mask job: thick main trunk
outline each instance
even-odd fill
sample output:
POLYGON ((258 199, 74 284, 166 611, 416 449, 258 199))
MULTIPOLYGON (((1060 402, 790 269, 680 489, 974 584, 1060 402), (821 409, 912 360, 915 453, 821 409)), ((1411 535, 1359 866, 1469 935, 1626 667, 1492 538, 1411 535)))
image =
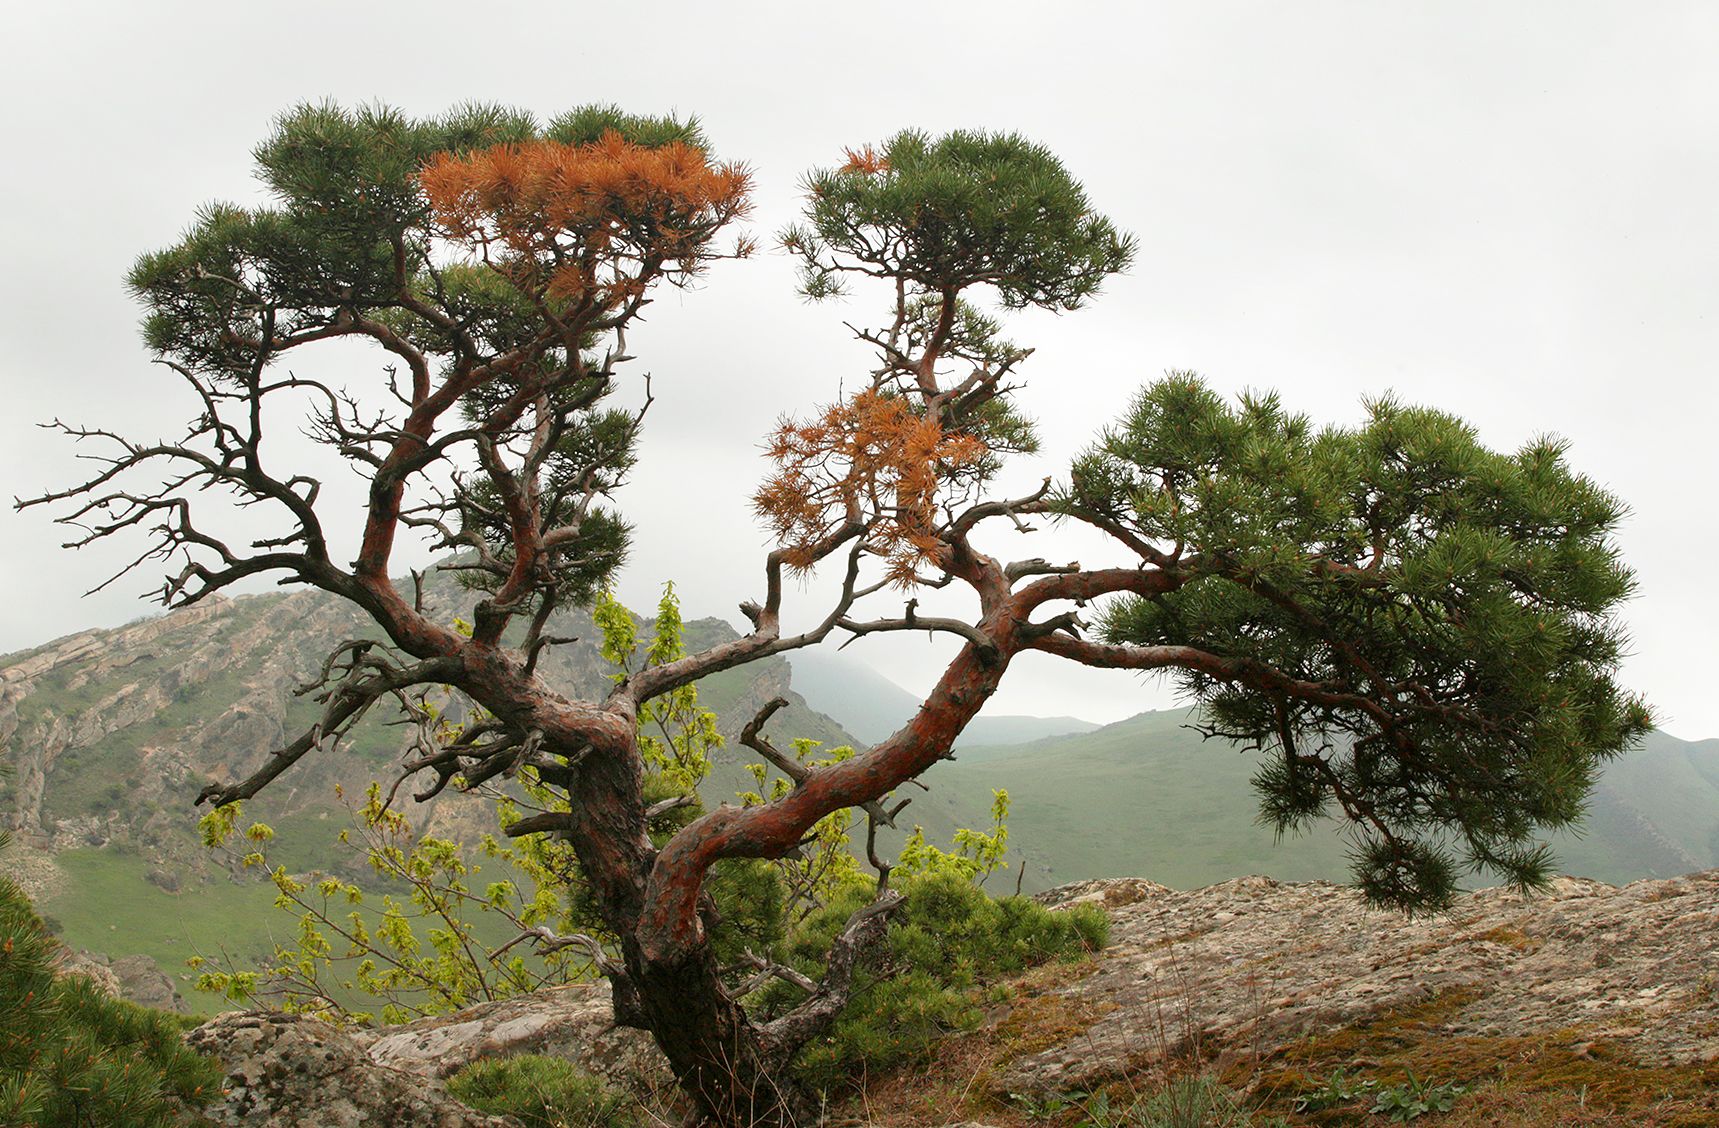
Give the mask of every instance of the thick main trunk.
POLYGON ((629 945, 628 971, 642 1017, 663 1052, 683 1090, 710 1123, 741 1128, 812 1128, 820 1116, 815 1098, 787 1074, 785 1061, 737 1002, 727 995, 708 944, 701 946, 690 958, 675 965, 651 964, 638 957, 635 945, 629 945))
POLYGON ((639 775, 626 755, 587 756, 580 761, 568 834, 605 923, 621 941, 621 966, 613 970, 617 1021, 649 1030, 662 1050, 680 1086, 707 1122, 730 1128, 808 1128, 818 1120, 816 1101, 784 1073, 785 1058, 724 988, 715 956, 702 932, 698 940, 671 962, 650 961, 636 940, 647 878, 656 853, 644 828, 639 775))
MULTIPOLYGON (((721 856, 777 856, 799 842, 816 820, 832 810, 876 800, 938 759, 997 687, 1013 645, 985 653, 969 645, 947 671, 920 713, 900 732, 870 752, 808 776, 787 797, 760 808, 719 808, 684 829, 642 870, 637 912, 621 928, 633 1021, 652 1032, 685 1091, 709 1120, 724 1126, 808 1128, 820 1118, 816 1100, 793 1082, 785 1069, 795 1050, 829 1023, 846 1000, 854 958, 867 941, 882 934, 886 904, 856 917, 841 939, 843 974, 827 976, 819 998, 794 1023, 757 1027, 723 987, 698 906, 708 868, 721 856)), ((1012 623, 994 626, 995 636, 1012 645, 1012 623)))

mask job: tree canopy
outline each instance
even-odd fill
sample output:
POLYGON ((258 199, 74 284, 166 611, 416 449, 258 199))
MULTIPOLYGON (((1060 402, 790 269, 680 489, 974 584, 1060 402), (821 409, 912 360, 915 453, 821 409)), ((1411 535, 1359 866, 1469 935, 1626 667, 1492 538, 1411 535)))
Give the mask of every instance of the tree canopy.
POLYGON ((826 298, 845 290, 844 274, 856 273, 895 280, 930 295, 949 296, 987 285, 1005 308, 1045 307, 1075 310, 1096 294, 1105 277, 1129 266, 1136 244, 1091 207, 1081 186, 1050 151, 1018 135, 959 131, 934 139, 916 131, 903 131, 880 146, 848 150, 845 164, 809 173, 802 185, 808 200, 804 223, 788 229, 782 241, 802 258, 806 294, 826 298))
POLYGON ((1258 779, 1264 816, 1282 831, 1305 826, 1333 806, 1363 830, 1355 872, 1370 900, 1409 907, 1443 905, 1455 891, 1460 859, 1530 886, 1547 878, 1550 855, 1536 834, 1577 820, 1600 762, 1648 730, 1648 711, 1612 680, 1626 640, 1610 612, 1633 588, 1610 537, 1623 513, 1618 501, 1565 465, 1561 443, 1544 438, 1511 455, 1486 450, 1470 427, 1448 415, 1383 399, 1370 402, 1361 427, 1317 429, 1269 396, 1246 396, 1232 407, 1196 378, 1180 373, 1154 384, 1076 465, 1057 508, 1170 559, 1186 580, 1173 591, 1109 603, 1098 620, 1103 640, 1140 656, 1165 647, 1200 652, 1174 667, 1189 697, 1199 703, 1209 731, 1280 752, 1258 779))

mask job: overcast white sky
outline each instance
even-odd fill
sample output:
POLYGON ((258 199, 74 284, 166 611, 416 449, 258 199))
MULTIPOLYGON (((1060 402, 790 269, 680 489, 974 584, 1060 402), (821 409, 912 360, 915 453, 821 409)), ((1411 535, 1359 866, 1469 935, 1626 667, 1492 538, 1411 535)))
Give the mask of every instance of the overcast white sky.
MULTIPOLYGON (((63 483, 76 471, 66 444, 30 424, 56 416, 168 435, 188 414, 161 370, 147 363, 121 279, 136 254, 170 243, 205 199, 255 199, 248 154, 276 113, 302 100, 386 101, 425 116, 470 99, 515 103, 546 117, 583 102, 614 101, 636 111, 697 113, 722 154, 754 167, 761 235, 791 219, 799 174, 904 127, 1017 129, 1052 147, 1086 184, 1096 205, 1141 238, 1138 265, 1085 312, 1018 318, 1012 336, 1036 348, 1023 401, 1047 439, 1043 463, 1016 468, 1018 483, 1056 472, 1143 382, 1171 368, 1197 369, 1223 390, 1272 387, 1319 420, 1354 420, 1360 396, 1388 390, 1468 417, 1492 446, 1511 447, 1548 430, 1571 440, 1571 461, 1625 498, 1634 512, 1621 536, 1642 592, 1626 611, 1637 644, 1625 677, 1658 707, 1665 727, 1683 737, 1719 735, 1711 656, 1719 618, 1710 583, 1717 547, 1714 365, 1719 341, 1719 4, 953 4, 304 3, 11 4, 1 17, 6 154, 0 192, 7 260, 0 282, 0 483, 9 496, 63 483)), ((759 591, 760 536, 745 501, 762 468, 757 443, 778 414, 826 403, 869 359, 840 326, 879 308, 862 294, 842 306, 802 306, 783 257, 721 265, 698 293, 665 295, 631 345, 657 391, 641 470, 624 501, 640 532, 621 594, 644 606, 664 579, 678 582, 689 614, 725 614, 759 591)), ((145 575, 81 600, 119 561, 114 551, 68 553, 40 511, 0 513, 0 652, 144 614, 145 575)), ((1104 722, 1170 701, 1165 689, 1041 662, 1012 669, 996 711, 1076 714, 1104 722)), ((911 689, 933 677, 937 649, 899 636, 849 648, 911 689)), ((1068 559, 1083 546, 1055 538, 1011 552, 1068 559)), ((376 370, 345 358, 342 379, 371 380, 376 370)))

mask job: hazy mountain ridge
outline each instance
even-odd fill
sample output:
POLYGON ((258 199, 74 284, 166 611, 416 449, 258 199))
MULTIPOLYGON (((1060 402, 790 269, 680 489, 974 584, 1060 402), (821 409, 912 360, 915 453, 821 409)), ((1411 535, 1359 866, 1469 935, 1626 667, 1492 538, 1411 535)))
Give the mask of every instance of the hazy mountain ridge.
MULTIPOLYGON (((5 822, 32 838, 64 835, 68 819, 80 830, 112 817, 134 822, 138 804, 189 802, 201 778, 238 776, 253 769, 262 757, 316 720, 316 701, 297 692, 339 640, 377 635, 377 629, 354 608, 319 591, 211 599, 197 606, 111 630, 83 631, 23 653, 0 670, 0 745, 9 747, 21 777, 0 793, 5 822), (106 780, 99 795, 90 790, 96 776, 106 780)), ((719 714, 723 731, 733 734, 772 696, 788 696, 790 705, 775 727, 826 742, 852 742, 852 737, 793 693, 788 665, 777 657, 702 682, 702 702, 719 714)), ((336 755, 311 753, 257 801, 287 815, 320 803, 313 793, 326 785, 391 767, 405 741, 376 715, 360 725, 336 755)), ((547 652, 540 666, 551 685, 570 696, 600 697, 609 689, 608 672, 597 650, 597 631, 587 611, 574 610, 557 615, 555 630, 576 640, 547 652)), ((425 588, 429 607, 444 618, 467 613, 475 597, 442 575, 425 588)), ((730 624, 709 618, 685 624, 690 645, 706 645, 736 636, 730 624)))
MULTIPOLYGON (((290 922, 272 917, 269 888, 254 871, 227 882, 228 859, 201 846, 192 801, 206 781, 241 777, 317 719, 321 706, 296 692, 340 640, 379 635, 360 611, 319 591, 211 598, 197 606, 106 630, 83 630, 12 655, 0 667, 0 746, 16 770, 0 782, 0 825, 19 831, 4 863, 74 946, 118 957, 145 953, 174 973, 187 955, 229 946, 240 954, 266 952, 274 930, 290 922)), ((270 856, 294 872, 321 868, 366 877, 362 859, 336 845, 335 834, 351 820, 335 788, 357 797, 371 781, 393 782, 406 741, 380 705, 336 750, 311 753, 247 806, 246 817, 265 820, 279 831, 270 856)), ((724 802, 749 781, 742 765, 752 754, 731 742, 741 726, 774 696, 790 699, 769 730, 781 744, 799 735, 830 744, 856 743, 836 722, 808 708, 791 688, 788 663, 774 658, 700 682, 701 702, 714 711, 732 744, 719 752, 706 800, 724 802)), ((553 633, 578 640, 547 652, 541 666, 552 685, 571 696, 600 697, 611 687, 589 613, 573 610, 557 617, 553 633)), ((488 800, 449 792, 421 808, 405 800, 404 812, 421 831, 468 842, 495 827, 488 800)), ((443 573, 426 584, 426 604, 443 620, 468 616, 475 597, 443 573)), ((686 623, 688 643, 697 647, 736 636, 731 624, 709 618, 686 623)))
MULTIPOLYGON (((1219 740, 1207 741, 1190 727, 1191 709, 1147 712, 1089 733, 1055 737, 1012 747, 971 748, 926 773, 934 801, 964 811, 988 802, 993 788, 1008 789, 1013 799, 1011 842, 1027 860, 1027 888, 1095 877, 1144 877, 1178 888, 1195 888, 1253 872, 1287 880, 1346 880, 1348 845, 1335 821, 1278 842, 1272 830, 1259 825, 1251 779, 1261 757, 1219 740)), ((1559 872, 1616 883, 1649 877, 1664 878, 1719 865, 1719 741, 1686 742, 1655 731, 1640 746, 1606 764, 1590 802, 1588 816, 1577 832, 1552 836, 1559 872)))
MULTIPOLYGON (((812 648, 792 653, 788 660, 794 671, 794 687, 813 708, 840 719, 843 726, 865 742, 876 743, 896 731, 918 712, 922 699, 857 660, 824 649, 812 648)), ((1064 734, 1089 732, 1101 726, 1079 718, 1063 716, 990 715, 982 713, 967 726, 954 745, 958 749, 984 745, 1013 745, 1064 734)))

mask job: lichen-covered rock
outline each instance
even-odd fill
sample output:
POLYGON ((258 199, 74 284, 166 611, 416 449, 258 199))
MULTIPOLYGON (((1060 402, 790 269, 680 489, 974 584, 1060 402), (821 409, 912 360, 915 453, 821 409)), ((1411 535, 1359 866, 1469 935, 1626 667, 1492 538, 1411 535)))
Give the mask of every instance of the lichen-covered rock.
POLYGON ((219 1016, 188 1034, 187 1041, 194 1050, 220 1059, 225 1069, 222 1097, 202 1112, 213 1124, 259 1128, 519 1128, 515 1119, 484 1115, 452 1099, 435 1080, 375 1063, 352 1033, 315 1019, 274 1013, 234 1012, 219 1016))
POLYGON ((601 984, 556 988, 382 1029, 341 1028, 314 1019, 264 1012, 235 1012, 219 1016, 187 1035, 191 1047, 221 1059, 227 1071, 224 1096, 207 1114, 217 1123, 292 1128, 315 1126, 385 1125, 389 1128, 446 1128, 511 1124, 511 1120, 483 1116, 452 1100, 442 1087, 442 1079, 474 1061, 524 1053, 558 1056, 652 1103, 657 1095, 672 1100, 673 1080, 659 1051, 644 1032, 614 1027, 608 986, 601 984))
POLYGON ((187 1009, 172 980, 154 959, 145 955, 134 955, 111 959, 106 954, 62 949, 55 966, 63 974, 77 974, 89 978, 106 994, 158 1010, 185 1013, 187 1009))
POLYGON ((606 982, 553 988, 381 1030, 358 1033, 371 1059, 384 1066, 442 1079, 475 1060, 532 1052, 562 1058, 618 1087, 643 1095, 671 1090, 674 1082, 664 1059, 646 1032, 614 1026, 610 992, 606 982))
POLYGON ((1449 913, 1414 918, 1366 908, 1353 892, 1327 883, 1284 884, 1254 876, 1182 893, 1136 881, 1089 882, 1043 895, 1049 904, 1104 903, 1111 913, 1111 941, 1092 974, 1052 989, 1064 1020, 1051 1045, 1010 1061, 993 1079, 1002 1092, 1047 1092, 1087 1088, 1164 1057, 1197 1051, 1208 1058, 1230 1052, 1263 1055, 1305 1036, 1352 1026, 1442 997, 1441 1026, 1450 1036, 1515 1037, 1581 1031, 1646 1064, 1700 1064, 1719 1058, 1719 870, 1617 887, 1580 879, 1558 878, 1546 894, 1529 898, 1494 888, 1461 898, 1449 913))
POLYGON ((113 959, 111 966, 120 983, 120 996, 138 1004, 155 1009, 184 1013, 188 1010, 172 979, 152 957, 138 954, 113 959))
POLYGON ((1052 908, 1065 908, 1086 904, 1094 904, 1111 909, 1159 897, 1173 892, 1169 887, 1139 878, 1100 878, 1079 881, 1060 886, 1037 895, 1034 899, 1052 908))
POLYGON ((55 972, 60 975, 76 975, 86 977, 104 994, 114 997, 122 997, 123 984, 106 957, 98 954, 61 948, 55 961, 55 972))

